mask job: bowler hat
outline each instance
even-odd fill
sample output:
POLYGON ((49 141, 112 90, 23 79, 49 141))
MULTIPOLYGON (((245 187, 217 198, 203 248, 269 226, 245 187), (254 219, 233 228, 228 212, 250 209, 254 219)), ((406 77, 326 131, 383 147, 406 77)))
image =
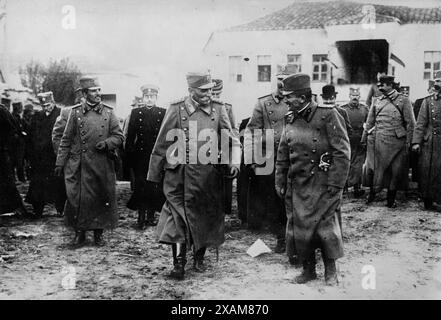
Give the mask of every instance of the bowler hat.
POLYGON ((213 81, 212 83, 211 76, 207 73, 203 73, 189 72, 191 73, 187 73, 186 77, 189 89, 190 88, 208 89, 212 88, 215 85, 213 81))
POLYGON ((338 92, 335 91, 335 87, 332 85, 326 85, 322 87, 322 92, 321 96, 325 99, 334 97, 336 96, 338 92))
POLYGON ((295 93, 302 92, 306 89, 310 89, 310 79, 309 75, 305 74, 301 74, 300 73, 296 74, 290 75, 283 79, 282 84, 283 82, 283 90, 281 91, 282 95, 287 95, 291 93, 295 93))

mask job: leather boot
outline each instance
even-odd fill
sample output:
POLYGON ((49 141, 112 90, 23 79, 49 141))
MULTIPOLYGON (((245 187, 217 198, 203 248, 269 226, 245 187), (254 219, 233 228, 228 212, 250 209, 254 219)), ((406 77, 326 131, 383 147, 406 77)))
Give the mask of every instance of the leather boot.
POLYGON ((75 237, 71 245, 75 249, 80 247, 84 245, 86 240, 86 231, 82 230, 77 230, 75 233, 75 237))
POLYGON ((396 194, 396 190, 388 190, 387 195, 387 207, 392 208, 396 208, 397 206, 396 201, 395 203, 396 194))
POLYGON ((143 209, 139 209, 141 210, 138 210, 137 229, 142 230, 146 229, 145 228, 145 221, 146 211, 143 209))
POLYGON ((155 226, 157 225, 157 221, 155 219, 155 213, 154 211, 148 210, 147 213, 147 219, 146 224, 149 226, 155 226))
POLYGON ((96 246, 104 246, 105 244, 103 237, 103 229, 95 229, 94 232, 94 242, 96 246))
POLYGON ((206 271, 206 267, 204 263, 204 257, 206 250, 206 248, 204 247, 202 248, 201 248, 194 253, 194 260, 193 269, 197 272, 204 272, 206 271))
POLYGON ((316 270, 315 268, 316 264, 315 257, 315 252, 313 256, 312 254, 311 257, 303 261, 303 269, 301 274, 295 278, 295 282, 299 284, 303 284, 317 278, 316 270))
POLYGON ((42 218, 44 209, 44 204, 40 203, 37 203, 33 205, 34 214, 34 218, 37 219, 38 219, 42 218))
POLYGON ((369 194, 367 198, 367 204, 368 204, 372 203, 375 199, 375 191, 374 193, 373 188, 370 188, 369 194))
POLYGON ((336 268, 335 259, 331 259, 327 258, 323 258, 325 269, 325 279, 326 285, 333 286, 338 284, 337 270, 336 268))
POLYGON ((275 253, 281 253, 285 252, 286 248, 286 244, 285 237, 283 236, 278 236, 277 238, 277 242, 275 247, 274 250, 275 253))
POLYGON ((169 275, 169 277, 170 277, 177 280, 183 280, 184 278, 185 273, 186 255, 186 244, 172 244, 173 260, 173 268, 169 275))
POLYGON ((433 209, 433 199, 429 197, 427 197, 423 199, 424 203, 424 207, 426 210, 430 210, 433 209))

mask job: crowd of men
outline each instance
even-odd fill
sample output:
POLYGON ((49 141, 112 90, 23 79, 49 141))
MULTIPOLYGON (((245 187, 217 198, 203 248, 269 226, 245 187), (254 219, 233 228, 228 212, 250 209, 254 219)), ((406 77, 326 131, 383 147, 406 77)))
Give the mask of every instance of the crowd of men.
POLYGON ((441 182, 441 163, 436 160, 441 151, 441 71, 429 83, 428 96, 417 100, 413 106, 404 90, 399 88, 393 76, 381 74, 368 106, 360 103, 360 90, 356 87, 350 87, 348 104, 336 105, 337 92, 332 84, 322 87, 321 104, 311 90, 310 76, 286 70, 277 76, 277 90, 258 99, 250 118, 244 119, 238 129, 233 114, 233 106, 220 98, 223 87, 222 79, 214 79, 207 73, 187 73, 188 96, 171 103, 167 110, 156 105, 159 89, 155 84, 141 86, 142 97, 135 97, 131 112, 121 127, 112 107, 101 102, 101 87, 96 77, 82 77, 77 92, 78 103, 71 107, 58 108, 51 91, 38 94, 42 110, 34 113, 30 107, 14 106, 12 114, 4 104, 0 104, 0 214, 14 211, 33 219, 41 218, 46 204, 53 203, 58 213, 75 232, 73 247, 82 247, 86 242, 86 231, 93 231, 95 245, 104 246, 103 230, 116 228, 118 220, 115 165, 121 156, 133 190, 126 207, 138 211, 137 228, 142 230, 147 226, 155 226, 159 242, 170 245, 173 261, 172 278, 184 279, 188 250, 193 251, 193 268, 200 273, 205 271, 204 257, 208 247, 218 248, 225 240, 225 214, 231 214, 233 182, 237 177, 238 215, 243 227, 253 230, 268 229, 276 238, 275 253, 286 253, 292 265, 303 268, 295 282, 304 283, 316 278, 316 249, 320 249, 325 269, 325 282, 330 285, 338 284, 336 260, 343 256, 341 205, 343 192, 353 187, 353 197, 362 197, 365 192, 363 186, 369 188, 367 203, 372 203, 379 192, 387 188, 387 207, 397 207, 396 191, 408 189, 409 166, 414 180, 418 182, 425 209, 430 209, 441 200, 436 188, 441 182), (31 180, 25 201, 33 205, 33 213, 27 212, 16 186, 16 179, 22 181, 31 180), (159 222, 154 216, 160 211, 159 222))

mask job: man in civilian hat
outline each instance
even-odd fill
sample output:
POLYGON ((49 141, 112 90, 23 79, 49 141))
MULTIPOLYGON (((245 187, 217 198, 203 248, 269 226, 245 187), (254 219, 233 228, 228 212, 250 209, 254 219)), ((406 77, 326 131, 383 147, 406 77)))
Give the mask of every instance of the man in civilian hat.
POLYGON ((57 178, 54 174, 56 156, 54 153, 52 142, 52 131, 57 118, 60 114, 60 108, 57 107, 54 100, 53 93, 49 91, 37 94, 42 109, 33 116, 30 128, 31 164, 31 179, 26 199, 27 202, 32 204, 36 218, 41 218, 44 210, 44 206, 49 203, 55 203, 56 210, 60 215, 63 211, 64 203, 62 196, 58 196, 60 191, 58 187, 57 178))
MULTIPOLYGON (((419 154, 415 152, 411 152, 410 157, 410 165, 412 173, 412 181, 417 182, 419 181, 419 167, 418 162, 419 158, 419 154)), ((418 117, 418 115, 424 100, 427 96, 426 97, 420 98, 414 101, 413 108, 415 119, 419 118, 418 117)), ((435 81, 433 80, 429 80, 428 82, 428 86, 427 91, 429 95, 433 94, 434 90, 433 85, 434 87, 435 81)))
POLYGON ((338 92, 335 91, 335 87, 332 85, 324 85, 326 86, 322 87, 322 92, 321 96, 323 101, 323 104, 329 107, 333 107, 341 114, 345 121, 345 126, 349 136, 349 133, 350 135, 352 129, 351 125, 347 111, 336 104, 336 97, 338 93, 338 92))
POLYGON ((395 84, 393 76, 385 75, 380 77, 378 86, 382 93, 382 96, 375 100, 370 109, 362 139, 363 145, 367 145, 367 153, 363 176, 363 184, 371 189, 368 198, 368 203, 374 201, 376 193, 381 191, 387 187, 387 205, 390 209, 397 206, 395 201, 397 190, 406 190, 408 186, 409 156, 410 145, 412 140, 412 135, 415 123, 415 119, 409 98, 397 92, 394 88, 395 84))
POLYGON ((55 171, 58 176, 64 175, 67 194, 67 199, 64 212, 67 226, 72 228, 76 231, 75 245, 80 246, 84 244, 86 239, 86 231, 93 230, 95 244, 99 246, 103 245, 103 230, 116 227, 118 219, 116 204, 116 179, 114 163, 114 153, 117 148, 122 145, 124 138, 118 119, 115 115, 111 106, 106 105, 101 102, 101 88, 96 78, 90 77, 84 77, 79 80, 85 98, 85 102, 72 106, 59 147, 58 152, 55 171))
POLYGON ((360 143, 364 128, 363 126, 366 121, 369 109, 366 105, 360 103, 360 91, 358 87, 350 87, 349 92, 350 102, 340 107, 347 112, 351 126, 351 130, 348 134, 350 140, 351 152, 351 164, 346 187, 354 187, 354 197, 359 197, 364 194, 364 190, 361 189, 362 174, 362 170, 366 155, 366 149, 362 147, 360 143))
POLYGON ((162 121, 165 115, 166 110, 156 105, 159 88, 153 85, 145 85, 140 88, 143 94, 142 103, 137 108, 133 108, 130 115, 125 144, 125 152, 129 166, 133 169, 134 177, 134 189, 131 197, 127 204, 129 209, 138 211, 137 227, 142 230, 146 224, 150 226, 156 225, 155 216, 155 211, 160 211, 165 200, 161 185, 147 180, 147 175, 150 158, 162 121))
POLYGON ((419 155, 418 164, 418 177, 419 187, 424 203, 425 209, 432 209, 433 202, 441 203, 440 189, 441 185, 441 163, 439 160, 441 156, 441 70, 435 74, 433 89, 433 93, 426 97, 423 101, 418 116, 416 125, 413 133, 412 146, 412 151, 419 155))
MULTIPOLYGON (((238 136, 238 131, 236 125, 234 116, 231 104, 225 102, 221 102, 220 97, 222 93, 223 87, 223 81, 220 79, 212 79, 215 85, 212 89, 212 97, 213 101, 216 101, 224 104, 228 115, 233 132, 238 136)), ((232 205, 232 198, 233 180, 226 176, 225 175, 223 182, 223 193, 225 212, 227 215, 231 215, 232 205)))
POLYGON ((284 79, 284 94, 290 110, 285 117, 285 123, 277 154, 275 186, 278 194, 284 198, 288 216, 287 229, 287 247, 288 255, 292 256, 296 255, 303 265, 303 272, 294 280, 298 283, 304 283, 316 278, 316 272, 315 249, 320 247, 325 267, 325 279, 327 284, 332 285, 338 283, 335 260, 343 256, 343 246, 342 235, 338 215, 342 194, 350 164, 350 144, 343 118, 333 105, 326 105, 320 106, 311 100, 310 76, 304 74, 295 74, 284 79))
POLYGON ((223 208, 221 186, 226 166, 232 179, 238 175, 240 160, 240 144, 232 129, 225 107, 221 102, 212 101, 211 90, 214 84, 208 73, 190 73, 186 75, 190 95, 173 103, 168 108, 151 156, 147 180, 158 183, 162 180, 166 201, 162 208, 157 230, 159 242, 172 245, 174 267, 170 275, 173 279, 184 279, 187 248, 193 247, 194 271, 201 272, 205 271, 204 258, 206 248, 211 246, 218 247, 224 242, 224 222, 225 214, 223 208), (230 141, 232 141, 232 147, 230 151, 230 141))
POLYGON ((277 74, 277 88, 275 92, 258 98, 251 117, 246 127, 244 141, 244 156, 250 176, 248 188, 247 211, 247 219, 248 228, 257 230, 263 227, 268 228, 276 236, 276 245, 274 249, 275 253, 283 253, 286 249, 285 233, 286 219, 286 214, 283 200, 278 196, 275 189, 274 180, 275 174, 274 170, 275 164, 275 157, 279 143, 283 127, 284 117, 288 111, 288 107, 282 94, 283 86, 282 80, 287 76, 284 72, 277 74), (255 155, 260 153, 256 148, 261 147, 262 159, 257 159, 255 155), (268 171, 260 172, 262 168, 266 169, 271 166, 268 171), (274 138, 267 143, 267 138, 271 136, 274 138))

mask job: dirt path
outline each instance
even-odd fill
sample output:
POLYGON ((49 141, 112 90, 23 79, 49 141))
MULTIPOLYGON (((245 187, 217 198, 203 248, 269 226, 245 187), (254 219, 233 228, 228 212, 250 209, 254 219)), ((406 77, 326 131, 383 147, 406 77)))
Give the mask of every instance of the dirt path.
MULTIPOLYGON (((63 226, 62 218, 56 217, 54 208, 47 208, 43 219, 39 221, 22 221, 15 218, 0 218, 0 257, 0 299, 336 299, 441 299, 441 213, 436 211, 423 211, 421 205, 415 200, 405 202, 401 201, 397 209, 386 209, 382 200, 369 207, 361 200, 345 198, 343 208, 343 221, 345 248, 345 257, 339 260, 340 282, 339 287, 326 287, 323 280, 323 264, 319 259, 318 268, 319 279, 304 285, 293 284, 292 280, 301 271, 290 266, 285 255, 272 253, 252 258, 245 253, 248 248, 259 237, 271 248, 276 244, 272 235, 229 228, 226 237, 226 242, 220 249, 220 258, 217 263, 214 250, 207 253, 208 271, 203 274, 192 272, 190 258, 186 280, 178 282, 164 277, 171 267, 170 247, 156 243, 153 228, 142 231, 135 230, 136 214, 124 207, 130 192, 128 184, 122 182, 118 187, 118 202, 121 218, 119 227, 111 233, 106 233, 107 246, 98 249, 93 246, 89 235, 89 245, 76 250, 69 249, 67 245, 73 234, 63 226)), ((235 225, 230 217, 227 225, 235 225)))

